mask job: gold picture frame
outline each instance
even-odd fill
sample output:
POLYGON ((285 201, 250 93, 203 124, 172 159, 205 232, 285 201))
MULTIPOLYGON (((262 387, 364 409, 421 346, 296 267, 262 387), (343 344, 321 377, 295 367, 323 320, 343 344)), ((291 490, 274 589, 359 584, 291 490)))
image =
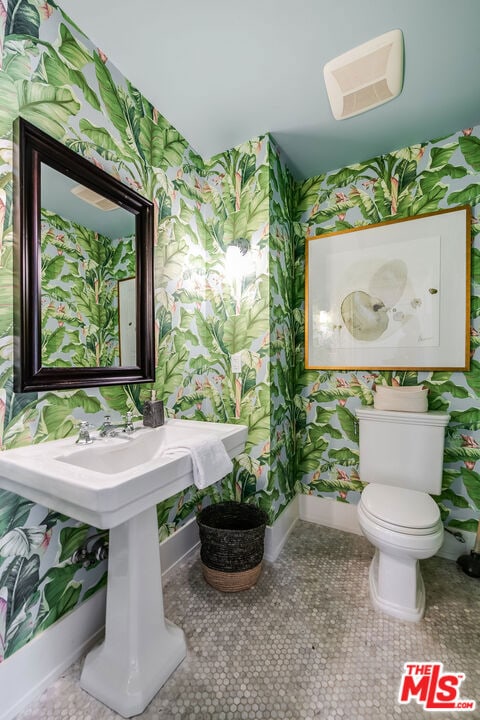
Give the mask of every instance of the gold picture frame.
POLYGON ((309 237, 306 242, 305 290, 305 365, 307 369, 378 370, 468 370, 470 362, 470 292, 471 216, 470 205, 309 237))

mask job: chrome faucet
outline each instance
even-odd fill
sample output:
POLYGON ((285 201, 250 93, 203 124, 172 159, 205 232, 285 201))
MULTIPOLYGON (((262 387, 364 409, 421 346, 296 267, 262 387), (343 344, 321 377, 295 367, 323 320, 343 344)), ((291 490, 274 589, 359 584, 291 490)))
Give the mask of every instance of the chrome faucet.
POLYGON ((105 415, 103 423, 99 429, 99 437, 114 437, 118 434, 117 430, 117 426, 112 423, 110 415, 105 415))
POLYGON ((90 425, 87 421, 81 421, 79 428, 79 434, 75 444, 80 444, 84 445, 93 443, 93 439, 90 435, 89 429, 90 425))
POLYGON ((119 429, 128 434, 132 434, 135 430, 133 422, 133 414, 131 411, 127 411, 125 416, 123 424, 112 424, 110 415, 105 415, 103 423, 99 429, 99 437, 117 437, 119 429))
POLYGON ((131 411, 127 411, 125 416, 124 417, 124 423, 123 430, 125 433, 130 434, 134 432, 135 428, 133 424, 133 415, 131 411))

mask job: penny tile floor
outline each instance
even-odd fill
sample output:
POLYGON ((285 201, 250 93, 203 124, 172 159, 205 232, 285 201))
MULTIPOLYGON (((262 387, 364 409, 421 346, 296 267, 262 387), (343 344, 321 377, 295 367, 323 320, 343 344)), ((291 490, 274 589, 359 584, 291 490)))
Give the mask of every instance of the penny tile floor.
MULTIPOLYGON (((363 537, 299 521, 275 564, 266 563, 256 587, 242 593, 222 594, 204 583, 197 552, 168 574, 164 583, 166 616, 186 631, 188 656, 139 717, 148 720, 386 720, 430 718, 434 720, 480 720, 480 580, 464 575, 454 562, 435 557, 421 563, 427 591, 426 617, 419 624, 399 621, 376 612, 370 605, 368 594, 368 566, 374 551, 363 537), (442 662, 446 671, 466 673, 460 696, 477 701, 478 709, 473 712, 427 712, 414 701, 402 706, 397 701, 403 666, 407 661, 442 662)), ((120 717, 79 688, 81 662, 77 662, 42 694, 38 700, 17 716, 17 720, 108 720, 120 717)))

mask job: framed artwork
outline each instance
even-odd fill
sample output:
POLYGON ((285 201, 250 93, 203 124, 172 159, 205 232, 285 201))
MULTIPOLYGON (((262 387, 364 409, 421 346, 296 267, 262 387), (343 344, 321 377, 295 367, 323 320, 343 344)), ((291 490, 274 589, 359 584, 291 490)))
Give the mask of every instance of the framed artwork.
POLYGON ((305 360, 307 369, 354 369, 465 370, 469 368, 471 216, 469 205, 448 210, 325 234, 307 239, 305 281, 305 360))

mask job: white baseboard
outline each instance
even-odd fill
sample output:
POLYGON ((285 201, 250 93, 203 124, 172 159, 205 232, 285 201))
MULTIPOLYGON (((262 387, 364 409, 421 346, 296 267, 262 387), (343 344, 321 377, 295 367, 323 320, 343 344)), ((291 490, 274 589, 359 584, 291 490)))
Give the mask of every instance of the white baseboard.
POLYGON ((174 533, 160 543, 160 556, 161 560, 162 576, 164 576, 188 555, 200 545, 198 525, 194 517, 174 533))
POLYGON ((338 529, 357 534, 362 534, 358 521, 356 505, 337 501, 333 499, 310 495, 302 495, 299 496, 299 509, 300 519, 317 524, 338 529))
POLYGON ((299 499, 297 495, 284 509, 278 518, 274 522, 272 526, 267 526, 265 536, 265 545, 264 556, 267 561, 274 562, 280 553, 287 539, 299 517, 299 499))
MULTIPOLYGON (((441 557, 452 560, 456 560, 462 555, 470 553, 474 546, 476 537, 475 533, 461 530, 461 534, 466 542, 463 543, 456 539, 451 533, 446 531, 444 535, 444 540, 442 546, 437 554, 441 557)), ((457 529, 453 528, 451 529, 455 531, 457 529)))
MULTIPOLYGON (((310 495, 299 495, 299 509, 300 519, 310 522, 358 534, 362 534, 358 521, 356 505, 340 502, 327 498, 310 495)), ((446 559, 455 560, 461 555, 469 554, 475 544, 475 532, 460 531, 466 542, 461 544, 450 532, 445 532, 443 545, 436 555, 446 559)))
MULTIPOLYGON (((0 684, 1 690, 0 720, 11 720, 31 703, 73 663, 101 638, 104 630, 106 590, 101 590, 73 611, 38 636, 10 657, 0 664, 0 684)), ((199 534, 196 520, 192 519, 160 544, 162 575, 167 573, 199 546, 199 534)), ((298 517, 298 498, 294 498, 274 524, 266 529, 265 544, 265 558, 270 561, 274 561, 280 552, 298 517)))
POLYGON ((105 613, 105 605, 106 591, 102 589, 66 616, 39 635, 22 648, 0 664, 0 681, 1 693, 0 720, 10 720, 32 702, 93 644, 99 640, 103 632, 105 613))
MULTIPOLYGON (((59 621, 0 664, 0 683, 1 691, 0 720, 11 720, 37 697, 60 676, 62 672, 80 657, 101 638, 104 629, 105 611, 105 590, 101 590, 59 621)), ((292 500, 273 524, 266 528, 264 558, 273 563, 280 553, 289 535, 298 519, 354 533, 361 534, 355 505, 310 495, 299 495, 292 500)), ((199 545, 198 525, 193 518, 160 544, 162 575, 166 574, 199 545)), ((438 554, 444 558, 455 559, 462 554, 469 553, 474 544, 475 533, 461 532, 467 543, 459 543, 450 533, 445 533, 445 542, 438 554)))
MULTIPOLYGON (((0 664, 0 720, 11 720, 31 703, 73 663, 101 638, 104 631, 106 592, 104 588, 46 630, 0 664)), ((187 523, 160 544, 162 576, 169 571, 199 544, 197 522, 194 520, 187 523)))

